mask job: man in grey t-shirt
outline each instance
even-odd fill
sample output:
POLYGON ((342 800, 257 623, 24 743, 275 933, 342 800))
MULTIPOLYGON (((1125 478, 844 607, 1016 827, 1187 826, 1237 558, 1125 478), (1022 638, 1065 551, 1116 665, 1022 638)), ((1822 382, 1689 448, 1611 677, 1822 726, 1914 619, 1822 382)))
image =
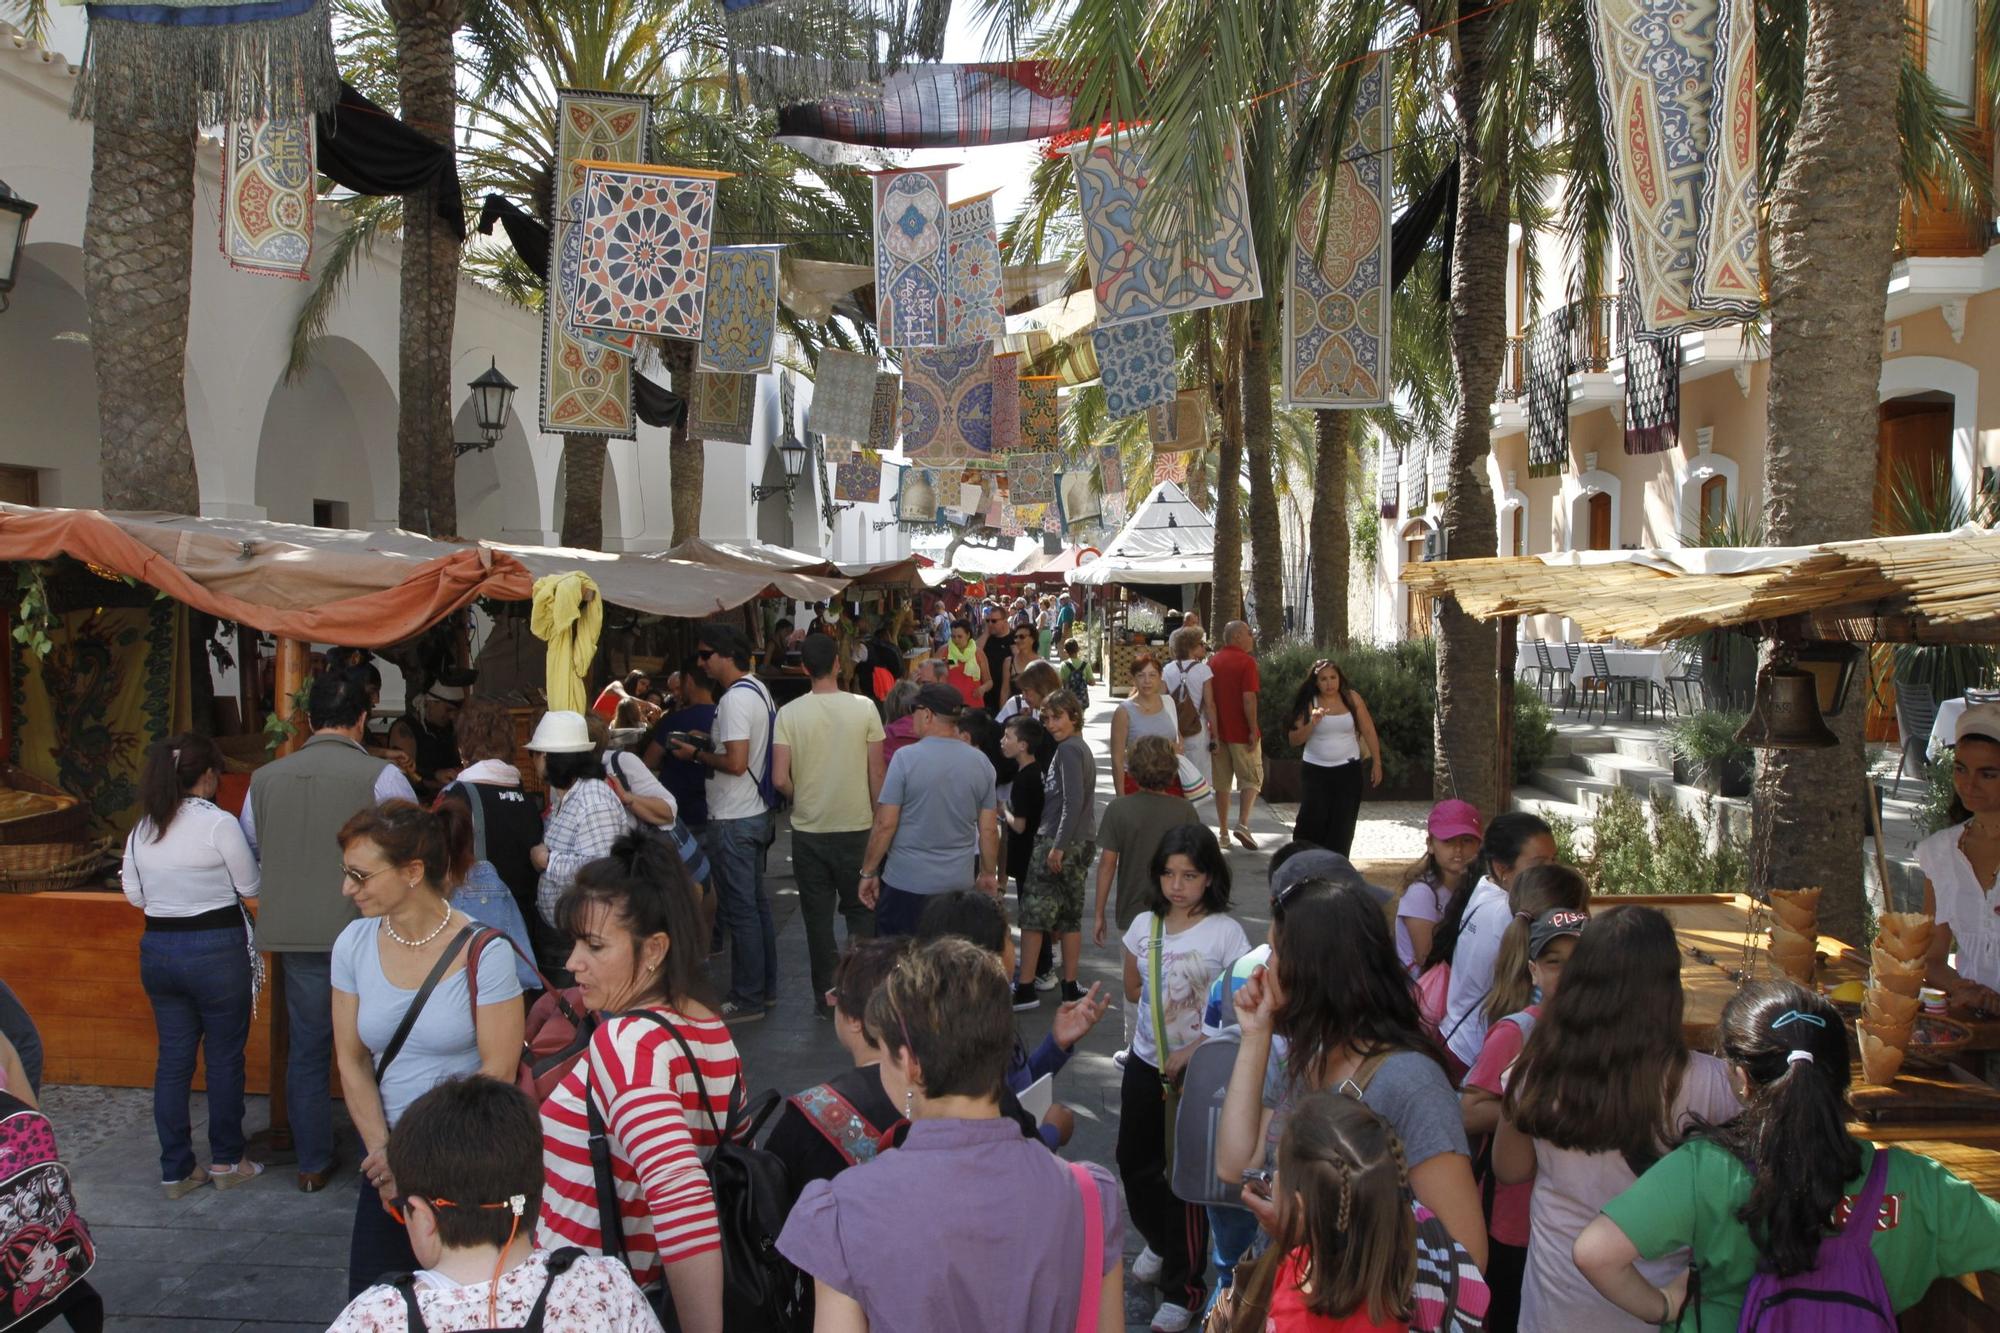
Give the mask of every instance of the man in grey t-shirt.
POLYGON ((999 842, 995 776, 988 758, 961 739, 955 725, 964 702, 953 687, 932 683, 919 688, 913 715, 918 741, 897 751, 887 768, 864 858, 859 891, 861 901, 875 910, 878 935, 911 935, 930 896, 970 887, 998 896, 999 842))

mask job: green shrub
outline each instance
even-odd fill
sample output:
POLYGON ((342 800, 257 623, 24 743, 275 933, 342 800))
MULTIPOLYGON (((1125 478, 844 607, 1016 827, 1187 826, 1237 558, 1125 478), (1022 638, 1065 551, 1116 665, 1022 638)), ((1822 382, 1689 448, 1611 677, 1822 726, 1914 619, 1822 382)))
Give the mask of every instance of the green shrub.
POLYGON ((1525 783, 1536 769, 1546 761, 1553 750, 1557 734, 1551 710, 1531 684, 1517 680, 1514 685, 1513 730, 1514 777, 1517 783, 1525 783))
POLYGON ((1600 803, 1591 825, 1592 847, 1579 864, 1596 895, 1625 895, 1744 892, 1748 881, 1748 859, 1743 847, 1728 836, 1711 837, 1716 818, 1712 803, 1701 817, 1684 812, 1667 796, 1656 796, 1646 805, 1621 787, 1600 803))
POLYGON ((1736 712, 1704 710, 1677 719, 1666 729, 1667 740, 1675 756, 1685 764, 1691 778, 1698 782, 1713 779, 1719 782, 1724 769, 1736 766, 1748 767, 1754 765, 1754 753, 1750 747, 1736 739, 1736 733, 1744 724, 1746 715, 1736 712))
POLYGON ((1926 837, 1951 825, 1956 792, 1952 780, 1952 759, 1950 751, 1946 751, 1940 758, 1932 762, 1926 776, 1926 791, 1915 817, 1919 831, 1926 837))
POLYGON ((1558 863, 1575 867, 1582 867, 1587 859, 1580 846, 1577 825, 1574 820, 1558 815, 1543 815, 1544 820, 1551 830, 1558 863))

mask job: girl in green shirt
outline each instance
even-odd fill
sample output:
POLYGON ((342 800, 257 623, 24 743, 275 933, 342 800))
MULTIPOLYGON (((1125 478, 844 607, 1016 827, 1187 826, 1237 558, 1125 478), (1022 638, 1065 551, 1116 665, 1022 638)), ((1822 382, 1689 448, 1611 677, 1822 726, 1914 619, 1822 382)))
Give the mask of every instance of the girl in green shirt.
POLYGON ((1878 1149, 1847 1134, 1846 1124, 1850 1061, 1841 1017, 1821 996, 1788 981, 1746 985, 1726 1006, 1718 1032, 1745 1108, 1733 1121, 1699 1130, 1610 1203, 1575 1242, 1574 1261, 1600 1293, 1637 1318, 1682 1328, 1736 1329, 1748 1287, 1761 1267, 1787 1277, 1815 1268, 1820 1241, 1841 1227, 1880 1150, 1890 1154, 1885 1195, 1870 1245, 1898 1313, 1918 1303, 1935 1279, 2000 1268, 2000 1207, 1933 1160, 1892 1147, 1878 1149), (1687 1277, 1664 1289, 1651 1286, 1634 1263, 1691 1247, 1701 1306, 1689 1318, 1687 1277))

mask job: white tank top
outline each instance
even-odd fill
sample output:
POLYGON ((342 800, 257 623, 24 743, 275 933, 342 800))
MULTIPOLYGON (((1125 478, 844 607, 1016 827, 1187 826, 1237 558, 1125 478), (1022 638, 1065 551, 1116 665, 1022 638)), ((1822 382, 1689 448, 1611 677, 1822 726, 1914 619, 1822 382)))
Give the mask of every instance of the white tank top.
POLYGON ((1325 767, 1339 766, 1360 759, 1359 742, 1353 713, 1319 718, 1302 752, 1305 762, 1325 767))

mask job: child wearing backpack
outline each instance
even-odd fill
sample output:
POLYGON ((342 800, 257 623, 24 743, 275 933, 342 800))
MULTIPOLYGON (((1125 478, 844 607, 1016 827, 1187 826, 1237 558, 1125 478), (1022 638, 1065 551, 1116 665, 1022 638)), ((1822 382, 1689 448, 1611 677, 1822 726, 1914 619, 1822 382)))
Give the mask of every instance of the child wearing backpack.
POLYGON ((1419 976, 1430 958, 1434 939, 1454 905, 1458 911, 1448 918, 1454 935, 1476 877, 1472 871, 1479 858, 1483 828, 1477 809, 1468 802, 1454 799, 1438 802, 1428 815, 1425 855, 1404 872, 1405 888, 1399 900, 1394 935, 1398 960, 1413 977, 1419 976))
POLYGON ((534 1221, 543 1186, 541 1131, 535 1108, 519 1090, 489 1078, 475 1076, 442 1082, 411 1104, 392 1132, 386 1151, 400 1196, 395 1203, 421 1270, 367 1288, 336 1318, 328 1333, 385 1333, 523 1328, 542 1333, 657 1333, 658 1321, 622 1262, 569 1247, 548 1253, 533 1249, 534 1221))
POLYGON ((1845 1131, 1850 1062, 1842 1019, 1824 998, 1787 980, 1749 984, 1728 1002, 1718 1036, 1745 1105, 1741 1114, 1721 1125, 1705 1126, 1607 1205, 1574 1246, 1574 1261, 1600 1294, 1637 1319, 1687 1328, 1838 1332, 1895 1327, 1895 1314, 1917 1304, 1935 1279, 2000 1268, 2000 1206, 1931 1159, 1895 1147, 1875 1148, 1845 1131), (1687 1277, 1660 1289, 1639 1272, 1634 1262, 1691 1246, 1701 1307, 1689 1318, 1687 1277))
POLYGON ((1076 697, 1081 705, 1086 709, 1090 706, 1089 687, 1093 679, 1089 664, 1081 655, 1081 646, 1076 638, 1067 638, 1063 645, 1064 662, 1060 669, 1062 686, 1076 697))
POLYGON ((1139 1020, 1123 1071, 1116 1157, 1133 1224, 1146 1239, 1146 1249, 1133 1264, 1133 1280, 1158 1286, 1163 1299, 1151 1326, 1160 1333, 1182 1333, 1205 1303, 1208 1242, 1205 1212, 1174 1195, 1169 1170, 1179 1079, 1200 1041, 1202 1012, 1211 981, 1250 948, 1242 926, 1228 914, 1231 875, 1213 831, 1198 823, 1168 828, 1153 854, 1151 869, 1157 889, 1151 909, 1137 916, 1123 935, 1125 997, 1137 1006, 1139 1020))

